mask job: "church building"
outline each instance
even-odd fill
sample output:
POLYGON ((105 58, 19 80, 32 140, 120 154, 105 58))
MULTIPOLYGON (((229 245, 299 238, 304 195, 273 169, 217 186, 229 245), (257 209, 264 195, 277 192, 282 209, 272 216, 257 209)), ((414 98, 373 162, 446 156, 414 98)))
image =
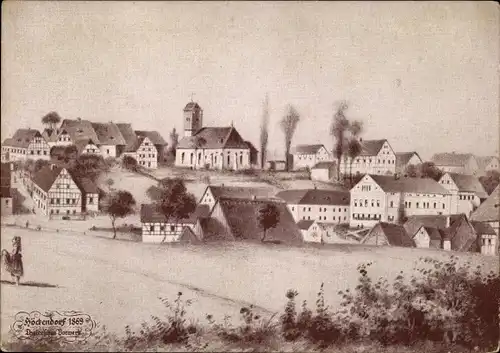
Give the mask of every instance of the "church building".
POLYGON ((176 158, 175 165, 179 167, 189 167, 195 169, 215 169, 240 170, 250 168, 257 163, 258 152, 249 141, 245 141, 233 125, 225 127, 203 127, 203 111, 197 102, 189 102, 184 109, 183 123, 184 129, 184 135, 177 145, 176 152, 176 158))

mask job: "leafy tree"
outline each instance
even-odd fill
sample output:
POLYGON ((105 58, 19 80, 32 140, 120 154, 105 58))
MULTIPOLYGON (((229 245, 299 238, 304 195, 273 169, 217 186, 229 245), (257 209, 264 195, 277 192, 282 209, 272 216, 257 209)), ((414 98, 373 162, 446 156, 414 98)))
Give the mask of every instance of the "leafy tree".
POLYGON ((164 215, 166 221, 173 221, 177 224, 180 220, 188 218, 196 209, 196 200, 193 194, 188 193, 183 180, 179 178, 169 179, 167 178, 162 180, 160 194, 154 196, 156 206, 159 212, 164 215))
POLYGON ((417 165, 411 164, 407 166, 406 167, 404 171, 405 176, 413 178, 416 178, 418 175, 419 171, 417 167, 417 165))
POLYGON ((136 205, 136 201, 130 192, 123 190, 118 190, 109 193, 105 196, 101 203, 101 208, 103 212, 107 214, 111 219, 112 226, 113 230, 113 239, 116 239, 116 218, 123 218, 129 215, 134 213, 134 206, 136 205))
POLYGON ((82 177, 86 177, 92 180, 92 181, 96 181, 102 174, 108 170, 107 166, 102 156, 91 154, 85 154, 78 157, 75 162, 71 170, 77 175, 82 177))
POLYGON ((265 242, 266 235, 268 230, 276 227, 280 220, 280 214, 278 209, 275 204, 268 203, 259 210, 258 219, 259 224, 263 231, 263 236, 262 234, 261 242, 265 242))
POLYGON ((176 153, 176 149, 178 145, 179 139, 179 135, 174 127, 170 134, 170 139, 171 143, 169 147, 169 153, 173 158, 174 162, 175 161, 176 153))
POLYGON ((260 137, 261 159, 261 168, 264 168, 265 166, 267 154, 267 150, 269 135, 269 123, 270 119, 269 112, 269 98, 266 93, 266 96, 263 108, 262 123, 260 129, 260 137))
POLYGON ((57 124, 59 124, 61 120, 61 118, 57 112, 53 111, 46 114, 46 115, 42 117, 42 124, 46 125, 50 130, 54 130, 56 128, 57 124))
POLYGON ((128 170, 133 171, 137 171, 138 169, 138 163, 136 159, 131 156, 126 155, 126 156, 123 157, 122 162, 122 167, 128 170))
POLYGON ((341 180, 340 175, 340 170, 341 160, 347 148, 348 141, 347 137, 347 133, 349 126, 349 122, 345 116, 344 111, 348 109, 348 105, 346 101, 341 101, 338 106, 335 114, 334 115, 330 133, 333 137, 334 143, 334 154, 337 160, 337 180, 341 180))
POLYGON ((36 173, 43 168, 50 165, 50 162, 46 160, 40 159, 39 159, 34 162, 33 171, 33 173, 36 173))
POLYGON ((406 167, 405 172, 406 177, 420 178, 431 178, 437 181, 442 177, 443 171, 437 167, 435 165, 433 162, 425 162, 414 166, 410 165, 406 167))
POLYGON ((497 170, 492 170, 487 172, 485 176, 483 176, 479 177, 479 180, 483 186, 486 192, 490 195, 500 183, 500 174, 497 170))
MULTIPOLYGON (((363 125, 361 121, 354 121, 348 124, 348 129, 350 133, 350 136, 347 143, 347 155, 350 159, 349 166, 350 167, 349 174, 352 185, 353 180, 352 179, 352 165, 355 159, 360 155, 362 151, 362 147, 361 142, 359 136, 363 130, 363 125)), ((340 167, 338 165, 338 170, 340 167)))
POLYGON ((300 116, 297 110, 291 105, 287 106, 287 111, 285 115, 282 119, 280 123, 281 128, 284 133, 285 139, 285 148, 286 170, 290 172, 290 162, 291 158, 290 155, 291 143, 296 130, 298 124, 300 120, 300 116))

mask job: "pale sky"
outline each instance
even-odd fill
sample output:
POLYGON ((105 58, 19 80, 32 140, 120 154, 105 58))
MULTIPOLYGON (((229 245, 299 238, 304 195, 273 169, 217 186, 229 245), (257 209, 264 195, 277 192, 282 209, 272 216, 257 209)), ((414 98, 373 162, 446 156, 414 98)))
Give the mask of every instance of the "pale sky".
POLYGON ((417 151, 425 159, 440 151, 470 152, 485 155, 498 154, 500 109, 499 78, 499 6, 494 2, 312 2, 308 3, 276 2, 39 2, 3 2, 2 20, 1 103, 2 141, 20 127, 42 128, 40 118, 53 109, 64 118, 80 118, 98 121, 131 122, 136 129, 156 129, 167 139, 172 128, 182 129, 182 110, 194 92, 194 99, 204 108, 204 126, 228 126, 232 121, 243 136, 258 146, 263 99, 269 93, 271 113, 270 149, 282 150, 284 138, 278 124, 287 104, 294 104, 302 116, 293 143, 324 143, 330 150, 332 143, 329 128, 337 101, 346 100, 351 104, 346 117, 365 121, 364 139, 387 138, 396 151, 417 151))

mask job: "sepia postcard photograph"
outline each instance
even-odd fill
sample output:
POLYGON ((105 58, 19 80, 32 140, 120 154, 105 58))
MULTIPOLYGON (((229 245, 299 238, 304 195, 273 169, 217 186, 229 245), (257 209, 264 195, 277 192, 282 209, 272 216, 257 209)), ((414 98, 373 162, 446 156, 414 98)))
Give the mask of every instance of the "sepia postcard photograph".
POLYGON ((1 350, 7 352, 270 352, 403 353, 499 352, 500 340, 500 7, 495 1, 17 1, 2 1, 1 28, 1 243, 0 314, 1 350))

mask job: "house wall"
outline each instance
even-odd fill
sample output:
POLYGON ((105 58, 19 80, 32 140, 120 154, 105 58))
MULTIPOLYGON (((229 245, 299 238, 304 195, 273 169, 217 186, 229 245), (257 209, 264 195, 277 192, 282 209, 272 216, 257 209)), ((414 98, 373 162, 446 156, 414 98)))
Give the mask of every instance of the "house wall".
POLYGON ((27 148, 23 148, 8 146, 2 146, 2 151, 5 153, 6 157, 5 157, 7 161, 12 161, 23 160, 27 159, 27 148))
POLYGON ((50 160, 50 147, 43 137, 39 136, 40 137, 34 137, 33 139, 28 146, 27 151, 27 156, 36 159, 41 159, 50 160))
POLYGON ((210 189, 211 188, 206 188, 206 190, 204 194, 202 196, 200 200, 199 204, 208 205, 210 209, 211 210, 212 210, 216 203, 215 197, 213 195, 210 189))
POLYGON ((488 255, 496 255, 498 252, 498 237, 495 233, 495 235, 494 235, 485 234, 481 235, 481 244, 480 242, 481 248, 481 254, 488 255))
POLYGON ((342 157, 340 165, 341 173, 348 174, 352 171, 352 174, 373 174, 377 175, 396 174, 396 157, 394 152, 388 143, 386 141, 376 156, 360 156, 354 159, 351 167, 350 162, 351 158, 347 157, 347 158, 342 157))
POLYGON ((58 176, 50 189, 46 200, 47 204, 47 215, 71 215, 80 214, 82 211, 82 193, 67 171, 63 169, 58 176))
POLYGON ((320 169, 316 168, 315 168, 311 170, 311 180, 315 180, 327 182, 332 178, 333 174, 331 169, 325 168, 320 169))
POLYGON ((86 193, 84 196, 84 200, 85 200, 82 206, 82 211, 83 213, 84 209, 85 206, 85 211, 90 212, 98 212, 99 210, 99 194, 97 193, 86 193))
POLYGON ((219 204, 220 203, 216 203, 212 210, 210 214, 210 217, 220 222, 224 228, 225 229, 225 233, 224 235, 234 239, 234 236, 226 220, 226 217, 219 204))
POLYGON ((151 169, 157 169, 158 165, 158 152, 156 148, 151 141, 147 138, 145 138, 136 153, 137 158, 136 159, 139 165, 151 169))
POLYGON ((403 194, 404 200, 405 214, 407 217, 415 215, 435 215, 450 214, 450 207, 451 195, 435 194, 407 193, 403 194))
POLYGON ((413 239, 417 248, 429 248, 430 246, 430 238, 425 228, 421 227, 414 236, 413 239))
POLYGON ((101 155, 101 149, 95 145, 93 144, 87 144, 84 148, 81 153, 81 155, 86 154, 90 154, 101 155))
POLYGON ((331 157, 325 147, 321 147, 315 154, 293 154, 293 169, 296 170, 306 168, 311 168, 318 163, 324 161, 331 161, 331 157))
POLYGON ((324 236, 325 236, 324 231, 318 224, 314 223, 306 230, 302 230, 303 240, 305 242, 321 243, 324 236))
POLYGON ((457 200, 457 206, 456 213, 462 213, 466 214, 468 218, 469 218, 471 214, 480 204, 480 200, 478 196, 474 193, 470 192, 461 192, 455 197, 457 200))
POLYGON ((13 212, 13 201, 12 197, 5 197, 0 198, 0 213, 2 216, 11 215, 13 212))
POLYGON ((371 227, 378 223, 380 220, 384 220, 387 218, 386 205, 386 197, 385 193, 369 176, 365 176, 358 184, 351 189, 350 204, 350 227, 371 227))
POLYGON ((71 138, 69 134, 65 132, 60 134, 59 135, 57 139, 53 144, 53 145, 60 146, 65 146, 70 145, 73 143, 71 138))
POLYGON ((238 170, 250 168, 250 149, 177 149, 175 165, 181 167, 192 167, 196 169, 200 169, 208 166, 209 169, 215 169, 219 170, 226 169, 231 169, 238 170))
POLYGON ((496 170, 496 171, 500 170, 500 163, 499 159, 495 157, 496 158, 492 158, 489 164, 486 166, 485 171, 496 170))
POLYGON ((111 157, 116 158, 118 155, 117 146, 115 145, 100 145, 99 148, 101 153, 104 159, 105 158, 111 157))
POLYGON ((301 220, 315 220, 324 222, 339 223, 349 223, 350 218, 349 205, 319 205, 297 204, 289 204, 287 206, 295 221, 297 222, 301 220))
POLYGON ((146 243, 170 243, 179 241, 183 231, 184 227, 189 227, 194 231, 192 224, 182 223, 178 223, 178 224, 166 222, 162 222, 154 223, 146 222, 142 224, 142 241, 146 243))

